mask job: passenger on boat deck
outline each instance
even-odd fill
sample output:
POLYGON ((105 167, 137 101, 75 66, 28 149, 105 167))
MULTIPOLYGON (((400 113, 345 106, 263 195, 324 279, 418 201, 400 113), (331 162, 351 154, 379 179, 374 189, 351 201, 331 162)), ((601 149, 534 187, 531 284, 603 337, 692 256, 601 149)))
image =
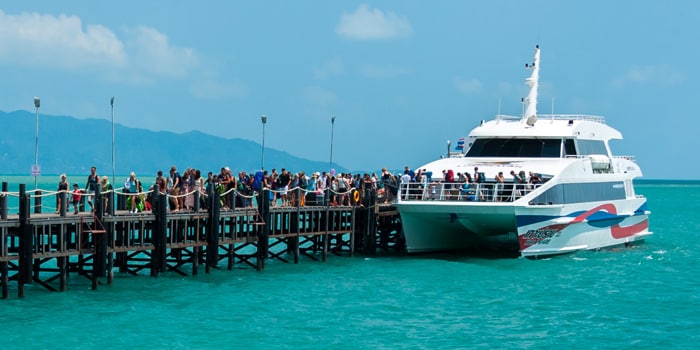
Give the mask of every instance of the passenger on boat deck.
POLYGON ((495 176, 495 181, 499 183, 505 183, 505 179, 503 173, 504 172, 498 172, 498 175, 495 176))
POLYGON ((474 170, 474 182, 479 183, 484 182, 485 179, 481 178, 478 167, 475 167, 474 170))
POLYGON ((463 173, 459 173, 458 171, 457 176, 458 179, 457 182, 464 183, 466 183, 466 178, 463 173))
POLYGON ((404 170, 404 174, 400 177, 401 184, 407 184, 411 182, 411 177, 409 173, 409 170, 404 170))
POLYGON ((529 173, 529 179, 528 183, 533 185, 540 184, 542 180, 541 180, 540 176, 537 175, 539 174, 533 173, 531 170, 529 173))
POLYGON ((513 175, 513 183, 516 184, 520 184, 525 182, 523 178, 518 174, 517 175, 513 169, 510 173, 512 177, 513 175))

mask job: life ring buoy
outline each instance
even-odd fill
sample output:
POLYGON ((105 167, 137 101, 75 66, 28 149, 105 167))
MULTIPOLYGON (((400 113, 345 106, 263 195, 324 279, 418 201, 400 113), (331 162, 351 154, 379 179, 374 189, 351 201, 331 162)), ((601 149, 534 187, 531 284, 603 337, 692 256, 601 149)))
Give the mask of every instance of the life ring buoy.
POLYGON ((354 198, 355 203, 359 203, 360 199, 360 195, 359 191, 355 190, 353 196, 353 200, 354 198))

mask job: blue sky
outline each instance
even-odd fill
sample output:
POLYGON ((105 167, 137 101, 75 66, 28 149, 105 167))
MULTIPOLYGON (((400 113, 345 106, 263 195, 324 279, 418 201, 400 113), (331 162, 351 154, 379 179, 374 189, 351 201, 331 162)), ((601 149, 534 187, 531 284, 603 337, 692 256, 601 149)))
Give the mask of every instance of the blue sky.
POLYGON ((534 44, 542 46, 539 113, 588 114, 605 116, 609 124, 622 132, 626 140, 613 144, 616 155, 634 155, 648 178, 698 179, 699 167, 694 142, 700 129, 697 113, 700 49, 700 3, 691 1, 578 1, 386 1, 378 2, 332 1, 133 1, 105 2, 79 1, 11 1, 0 4, 0 111, 33 110, 32 96, 41 97, 41 114, 110 119, 109 97, 115 96, 115 122, 132 127, 179 132, 195 130, 227 138, 241 138, 262 142, 261 114, 268 115, 264 145, 310 159, 328 160, 330 152, 331 115, 335 115, 333 160, 351 169, 374 170, 386 166, 393 169, 424 164, 444 153, 447 139, 454 143, 482 119, 491 119, 499 111, 518 116, 521 112, 520 98, 526 95, 524 63, 531 61, 534 44))

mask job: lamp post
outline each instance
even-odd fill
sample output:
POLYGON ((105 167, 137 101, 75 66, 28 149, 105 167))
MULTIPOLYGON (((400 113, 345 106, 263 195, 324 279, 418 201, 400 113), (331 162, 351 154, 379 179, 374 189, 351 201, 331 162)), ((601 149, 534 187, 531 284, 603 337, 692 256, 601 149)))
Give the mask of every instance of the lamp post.
POLYGON ((114 102, 115 98, 116 97, 112 96, 110 101, 111 109, 112 134, 112 155, 111 153, 112 159, 112 184, 115 184, 115 149, 114 145, 115 145, 114 123, 114 102))
POLYGON ((261 165, 261 170, 264 170, 264 161, 265 141, 265 127, 267 120, 267 116, 262 114, 261 118, 262 126, 262 146, 261 165))
POLYGON ((39 125, 38 127, 39 120, 38 115, 39 117, 38 111, 40 107, 40 98, 35 96, 34 99, 33 98, 36 111, 35 136, 35 161, 33 169, 32 167, 32 172, 34 179, 35 189, 37 189, 37 177, 40 173, 38 162, 38 135, 39 125))
POLYGON ((333 151, 333 145, 334 127, 334 123, 336 118, 334 114, 331 118, 331 134, 330 151, 329 170, 329 174, 331 174, 332 167, 333 151))

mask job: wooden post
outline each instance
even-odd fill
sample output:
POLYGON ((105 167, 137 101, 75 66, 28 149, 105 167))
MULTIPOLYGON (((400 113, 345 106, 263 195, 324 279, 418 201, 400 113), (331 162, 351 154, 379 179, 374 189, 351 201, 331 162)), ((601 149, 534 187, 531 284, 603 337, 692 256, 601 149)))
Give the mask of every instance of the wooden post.
POLYGON ((0 196, 0 219, 5 220, 7 219, 8 211, 8 197, 7 193, 9 192, 8 189, 8 183, 6 182, 2 182, 2 191, 3 195, 0 196))
POLYGON ((256 269, 259 271, 264 269, 265 260, 268 254, 268 244, 270 228, 270 189, 264 188, 259 195, 259 212, 264 222, 258 231, 258 236, 256 262, 256 269))
POLYGON ((322 255, 322 260, 323 262, 327 261, 327 258, 329 246, 330 233, 329 232, 330 197, 330 186, 326 189, 325 200, 326 207, 325 212, 325 232, 322 237, 323 242, 322 255))
POLYGON ((166 272, 167 242, 167 208, 168 204, 167 195, 158 192, 157 199, 157 204, 155 213, 155 223, 153 231, 153 239, 155 250, 152 254, 156 256, 156 265, 152 268, 159 272, 166 272))
POLYGON ((300 198, 301 194, 301 190, 298 186, 295 190, 296 192, 296 200, 294 204, 296 207, 296 211, 291 214, 290 224, 294 229, 296 235, 287 239, 287 253, 293 254, 294 258, 294 263, 297 264, 299 263, 299 242, 300 228, 301 202, 300 198))
POLYGON ((0 262, 0 282, 2 285, 2 299, 6 299, 9 298, 9 289, 8 282, 9 284, 8 267, 8 263, 3 261, 4 262, 0 262))
POLYGON ((365 188, 362 199, 364 207, 363 209, 365 216, 364 241, 364 250, 365 254, 376 255, 376 214, 374 210, 375 200, 375 192, 370 188, 365 188))
POLYGON ((197 277, 198 273, 198 268, 200 251, 200 247, 199 246, 195 246, 193 247, 192 256, 192 275, 197 277))
MULTIPOLYGON (((95 247, 95 255, 93 258, 93 275, 95 278, 100 277, 104 277, 106 274, 106 265, 108 245, 106 234, 106 232, 96 233, 93 231, 92 236, 95 247)), ((104 215, 104 203, 102 199, 101 189, 99 188, 100 184, 91 184, 92 188, 91 189, 94 193, 93 203, 94 207, 94 220, 96 221, 93 225, 93 230, 98 229, 99 231, 104 215)))
POLYGON ((220 213, 220 193, 214 189, 214 186, 210 186, 208 216, 206 236, 207 237, 206 260, 206 273, 210 273, 210 269, 218 264, 218 245, 220 213))
POLYGON ((26 193, 26 184, 20 184, 19 188, 20 192, 20 197, 19 220, 20 225, 19 230, 20 235, 19 238, 19 262, 18 294, 20 298, 24 297, 24 284, 32 283, 32 263, 33 237, 32 228, 29 222, 31 201, 31 196, 26 193))
POLYGON ((200 208, 200 191, 194 191, 194 195, 193 193, 194 199, 194 212, 199 212, 200 208))
POLYGON ((34 212, 34 213, 39 214, 41 213, 42 209, 42 199, 41 194, 42 194, 41 190, 38 190, 38 189, 34 191, 35 196, 34 201, 35 199, 34 212))
POLYGON ((106 211, 109 215, 114 216, 115 212, 115 192, 112 186, 112 190, 110 190, 102 195, 105 196, 107 200, 107 206, 106 211))

